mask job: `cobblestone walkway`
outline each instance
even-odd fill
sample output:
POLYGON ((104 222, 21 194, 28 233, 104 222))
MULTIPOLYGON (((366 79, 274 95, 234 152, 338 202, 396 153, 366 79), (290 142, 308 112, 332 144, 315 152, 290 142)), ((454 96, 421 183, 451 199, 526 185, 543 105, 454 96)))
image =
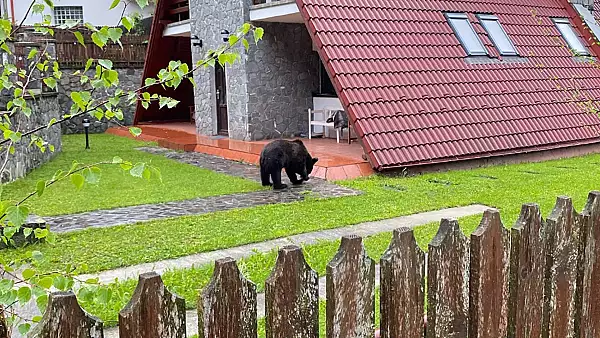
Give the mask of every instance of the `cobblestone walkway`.
MULTIPOLYGON (((321 198, 330 198, 357 195, 361 192, 333 184, 324 180, 314 178, 303 184, 279 191, 269 190, 263 190, 249 193, 226 195, 180 201, 126 207, 67 215, 47 217, 43 217, 55 233, 66 232, 88 228, 96 228, 127 224, 160 219, 164 218, 197 215, 240 208, 246 208, 269 204, 288 203, 302 200, 308 195, 321 198)), ((255 166, 198 153, 180 153, 161 148, 141 148, 139 150, 144 151, 203 168, 226 174, 256 181, 260 181, 259 169, 255 166)))

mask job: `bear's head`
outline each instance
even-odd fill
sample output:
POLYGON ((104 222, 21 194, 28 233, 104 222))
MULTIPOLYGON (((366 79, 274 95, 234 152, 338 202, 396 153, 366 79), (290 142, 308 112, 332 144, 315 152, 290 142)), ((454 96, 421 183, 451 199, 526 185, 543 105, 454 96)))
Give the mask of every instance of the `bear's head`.
POLYGON ((306 171, 302 173, 302 178, 304 181, 308 181, 311 174, 314 168, 314 164, 318 162, 318 158, 313 158, 309 155, 306 160, 305 170, 306 171))

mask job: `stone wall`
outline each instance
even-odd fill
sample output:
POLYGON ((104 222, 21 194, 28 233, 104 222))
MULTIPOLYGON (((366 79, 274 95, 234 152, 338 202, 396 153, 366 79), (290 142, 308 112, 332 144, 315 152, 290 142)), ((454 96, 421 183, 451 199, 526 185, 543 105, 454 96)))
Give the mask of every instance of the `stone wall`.
MULTIPOLYGON (((224 29, 233 32, 249 20, 249 0, 190 0, 191 34, 200 37, 203 42, 203 47, 192 47, 192 55, 194 64, 203 59, 209 49, 214 49, 223 44, 223 39, 220 33, 224 29)), ((241 53, 242 59, 234 65, 226 68, 229 129, 229 136, 234 139, 249 140, 247 111, 248 97, 246 63, 247 55, 241 46, 237 51, 241 53)), ((196 124, 198 133, 204 135, 215 135, 217 131, 216 120, 216 101, 215 72, 213 68, 202 68, 194 74, 196 84, 195 95, 196 124)))
MULTIPOLYGON (((76 70, 74 69, 63 69, 63 77, 60 82, 58 88, 59 93, 58 98, 62 114, 68 114, 73 103, 70 97, 72 91, 92 90, 89 81, 86 85, 82 86, 80 82, 80 77, 72 75, 76 70)), ((63 123, 62 128, 63 134, 84 133, 82 122, 84 118, 89 118, 91 123, 90 128, 90 133, 103 133, 115 123, 106 119, 98 121, 95 117, 87 116, 74 119, 70 121, 63 123)), ((120 69, 115 69, 119 72, 120 88, 126 91, 136 89, 141 86, 141 82, 143 69, 139 68, 124 68, 120 69)), ((124 119, 118 123, 125 125, 132 125, 136 106, 125 104, 124 98, 120 107, 123 111, 124 119)), ((101 90, 94 93, 94 97, 99 99, 107 97, 107 91, 101 90)), ((91 70, 87 74, 91 79, 94 75, 95 71, 91 70)), ((114 94, 114 89, 109 92, 114 94)))
POLYGON ((317 52, 313 51, 311 39, 304 24, 270 23, 260 23, 266 32, 257 47, 251 49, 246 64, 248 76, 248 93, 249 97, 248 112, 248 122, 250 139, 257 140, 284 137, 296 137, 302 134, 308 134, 308 119, 307 110, 312 107, 313 94, 319 87, 319 57, 317 52))
MULTIPOLYGON (((45 129, 35 134, 41 137, 49 144, 54 145, 54 153, 48 149, 42 153, 36 145, 29 146, 29 138, 24 138, 15 145, 15 153, 9 156, 6 168, 0 175, 0 180, 3 182, 11 181, 24 176, 30 171, 38 167, 49 160, 61 151, 61 129, 59 124, 45 129)), ((30 130, 38 126, 47 125, 54 118, 59 118, 60 114, 60 107, 57 95, 53 93, 37 95, 34 99, 29 99, 27 103, 33 110, 32 114, 28 119, 25 115, 20 114, 13 118, 13 129, 17 127, 22 131, 30 130)), ((0 169, 6 160, 4 150, 0 156, 0 169)), ((6 108, 3 104, 2 111, 6 108)))

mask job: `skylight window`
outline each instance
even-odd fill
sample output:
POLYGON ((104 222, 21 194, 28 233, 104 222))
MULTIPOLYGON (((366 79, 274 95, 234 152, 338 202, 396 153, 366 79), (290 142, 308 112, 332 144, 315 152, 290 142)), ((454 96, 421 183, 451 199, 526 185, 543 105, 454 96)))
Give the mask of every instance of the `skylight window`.
POLYGON ((518 55, 516 49, 506 33, 502 27, 497 17, 493 15, 482 15, 478 15, 480 21, 482 25, 490 37, 496 48, 497 48, 501 55, 518 55))
POLYGON ((454 32, 457 36, 463 47, 469 56, 488 55, 487 51, 472 26, 466 14, 464 13, 446 13, 446 16, 454 32))
POLYGON ((588 51, 585 47, 583 43, 580 39, 576 34, 568 19, 564 18, 555 18, 554 21, 563 38, 565 39, 569 47, 572 51, 578 55, 586 56, 590 55, 588 51))

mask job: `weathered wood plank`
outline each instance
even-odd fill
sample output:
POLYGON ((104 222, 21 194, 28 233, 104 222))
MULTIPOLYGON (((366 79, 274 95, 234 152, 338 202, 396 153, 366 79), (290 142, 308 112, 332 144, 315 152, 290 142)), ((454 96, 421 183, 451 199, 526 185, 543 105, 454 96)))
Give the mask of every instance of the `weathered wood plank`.
POLYGON ((99 319, 88 314, 79 306, 75 294, 71 292, 58 292, 50 294, 46 311, 41 321, 28 335, 29 338, 103 338, 103 324, 99 319))
POLYGON ((457 221, 452 219, 443 219, 436 235, 429 245, 428 266, 428 279, 427 283, 428 291, 427 330, 426 334, 428 338, 466 338, 468 333, 469 297, 469 240, 462 232, 457 221))
POLYGON ((374 336, 374 320, 375 262, 367 256, 361 238, 357 236, 346 236, 342 238, 340 247, 335 257, 327 266, 326 282, 327 296, 326 312, 327 338, 369 338, 374 336))
POLYGON ((583 253, 583 261, 581 275, 581 307, 580 338, 593 338, 600 337, 600 192, 594 191, 589 194, 587 203, 583 213, 583 221, 582 240, 585 246, 585 250, 583 253))
POLYGON ((266 338, 319 338, 319 292, 318 274, 306 262, 300 247, 292 245, 281 248, 274 270, 265 283, 266 321, 266 338))
POLYGON ((394 231, 391 243, 381 258, 381 303, 381 337, 386 338, 404 337, 409 338, 424 338, 424 299, 425 277, 425 254, 417 244, 412 229, 408 228, 402 228, 394 231))
POLYGON ((186 327, 185 300, 167 290, 160 276, 154 272, 140 274, 138 284, 130 301, 119 314, 119 334, 120 338, 135 338, 139 337, 150 338, 182 338, 186 337, 186 327))
POLYGON ((511 248, 510 265, 508 338, 536 338, 541 337, 542 333, 544 289, 544 269, 545 265, 544 230, 543 222, 538 205, 534 204, 525 204, 522 208, 519 218, 511 230, 511 248))
POLYGON ((230 258, 216 260, 214 274, 198 301, 199 337, 208 338, 257 338, 257 294, 255 284, 245 279, 239 270, 234 259, 230 258))
POLYGON ((2 306, 0 306, 0 338, 9 338, 9 327, 7 323, 5 314, 4 307, 2 306))
POLYGON ((470 288, 470 319, 469 338, 505 338, 507 334, 508 320, 509 277, 510 265, 510 237, 509 232, 502 224, 499 212, 495 210, 486 210, 479 226, 471 235, 470 288))
POLYGON ((573 207, 572 200, 567 197, 559 197, 551 214, 546 221, 545 239, 546 257, 544 316, 543 336, 551 338, 571 338, 575 335, 576 295, 576 289, 578 270, 579 236, 580 220, 573 207))

